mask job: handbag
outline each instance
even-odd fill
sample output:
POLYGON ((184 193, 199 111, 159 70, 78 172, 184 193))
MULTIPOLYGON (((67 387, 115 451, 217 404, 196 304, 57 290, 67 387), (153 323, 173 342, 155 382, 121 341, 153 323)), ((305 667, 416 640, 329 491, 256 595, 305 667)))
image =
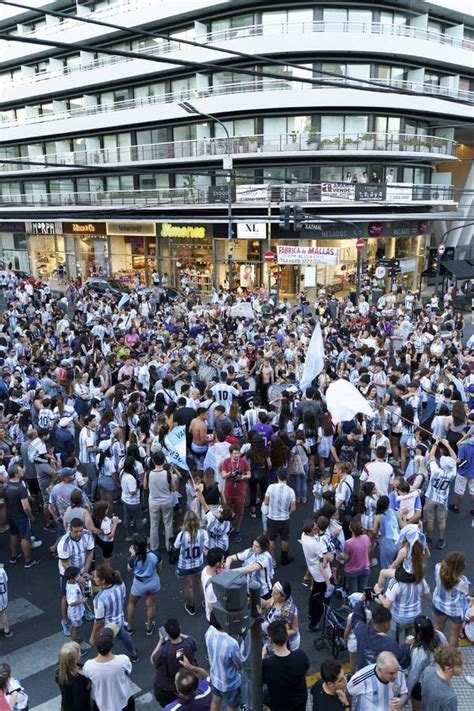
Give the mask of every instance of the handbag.
POLYGON ((304 475, 304 469, 300 455, 296 452, 291 452, 288 465, 288 472, 290 475, 304 475))
POLYGON ((178 562, 179 558, 179 553, 180 553, 179 549, 175 548, 174 545, 174 539, 170 539, 170 541, 168 549, 168 557, 170 565, 174 565, 178 562))

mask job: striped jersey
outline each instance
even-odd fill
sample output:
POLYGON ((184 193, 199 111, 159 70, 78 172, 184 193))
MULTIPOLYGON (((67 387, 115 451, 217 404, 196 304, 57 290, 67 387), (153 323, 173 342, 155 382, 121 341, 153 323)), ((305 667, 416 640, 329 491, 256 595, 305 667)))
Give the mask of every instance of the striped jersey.
POLYGON ((181 531, 176 538, 174 543, 174 547, 179 550, 178 569, 183 570, 192 570, 197 568, 201 568, 204 564, 204 557, 205 551, 209 546, 209 538, 207 530, 200 528, 195 539, 191 539, 190 534, 186 531, 181 531))
POLYGON ((391 578, 386 592, 385 597, 393 603, 391 609, 392 617, 395 623, 400 624, 407 624, 413 622, 416 617, 422 612, 422 596, 428 594, 430 589, 425 579, 418 583, 403 583, 391 578))
POLYGON ((8 577, 6 572, 3 566, 0 570, 0 613, 4 611, 8 606, 8 577))
POLYGON ((266 495, 268 498, 268 518, 275 521, 282 521, 290 519, 290 506, 295 500, 295 491, 283 482, 278 482, 280 483, 272 484, 267 488, 266 495))
POLYGON ((347 685, 347 690, 352 698, 352 711, 389 711, 390 707, 390 702, 392 699, 408 693, 405 677, 402 671, 398 671, 396 679, 392 682, 386 683, 380 681, 376 673, 376 665, 372 664, 362 668, 352 676, 347 685))
POLYGON ((95 453, 88 451, 88 447, 95 447, 97 443, 97 435, 95 431, 87 427, 83 427, 79 436, 79 459, 82 464, 95 463, 95 453))
MULTIPOLYGON (((442 468, 435 460, 428 463, 429 474, 430 472, 427 488, 425 493, 425 497, 436 503, 446 505, 448 501, 450 484, 456 474, 456 468, 442 468)), ((445 459, 449 458, 441 458, 445 459)))
POLYGON ((205 638, 209 661, 211 685, 219 691, 223 692, 240 687, 240 681, 241 681, 237 666, 243 662, 242 656, 238 642, 232 637, 226 633, 218 630, 211 625, 205 634, 205 638))
POLYGON ((433 606, 438 610, 447 616, 453 617, 464 616, 467 610, 468 605, 469 585, 469 581, 465 576, 461 576, 459 582, 449 591, 443 586, 440 576, 440 570, 441 564, 437 563, 435 567, 435 587, 432 600, 433 606))
POLYGON ((41 438, 37 437, 33 440, 32 440, 28 448, 28 459, 32 462, 41 462, 42 459, 45 463, 47 460, 43 457, 47 452, 47 447, 44 441, 41 438))
POLYGON ((93 536, 88 530, 84 529, 79 541, 74 540, 69 532, 62 536, 59 541, 57 546, 58 564, 60 575, 64 574, 64 568, 61 561, 69 560, 69 565, 76 567, 82 572, 89 552, 94 550, 95 545, 93 536))
POLYGON ((207 531, 209 539, 208 547, 211 548, 216 547, 222 549, 223 551, 227 551, 229 546, 229 534, 231 526, 230 521, 219 521, 212 511, 208 511, 206 515, 207 523, 207 531))
POLYGON ((112 623, 116 624, 121 628, 124 624, 124 614, 123 607, 126 594, 126 589, 124 583, 116 584, 109 588, 102 589, 94 599, 94 612, 96 620, 103 620, 105 625, 112 623))
POLYGON ((251 548, 249 548, 236 555, 237 560, 243 563, 243 566, 258 564, 260 568, 248 576, 248 583, 253 580, 260 585, 260 597, 264 596, 270 592, 272 588, 272 580, 274 575, 274 571, 272 558, 270 552, 262 552, 256 555, 251 548))

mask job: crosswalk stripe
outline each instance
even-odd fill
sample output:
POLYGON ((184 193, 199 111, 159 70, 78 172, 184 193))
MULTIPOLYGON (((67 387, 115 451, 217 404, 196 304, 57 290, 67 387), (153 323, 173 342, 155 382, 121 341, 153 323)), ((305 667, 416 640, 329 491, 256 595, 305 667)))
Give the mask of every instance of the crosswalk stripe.
MULTIPOLYGON (((39 705, 32 707, 30 711, 61 711, 61 696, 59 695, 39 705)), ((132 682, 130 682, 132 690, 134 696, 141 691, 140 687, 132 682)), ((139 698, 145 701, 146 694, 139 698)), ((152 700, 151 693, 150 691, 150 700, 152 700)))
MULTIPOLYGON (((21 681, 28 677, 40 672, 55 664, 57 660, 59 651, 62 646, 68 640, 64 635, 62 631, 16 650, 6 655, 2 655, 2 661, 7 662, 15 672, 15 677, 21 681)), ((83 643, 81 648, 86 649, 90 646, 83 643)))
POLYGON ((11 627, 16 624, 27 621, 44 613, 42 610, 31 603, 25 598, 21 597, 10 601, 7 609, 8 619, 11 627))

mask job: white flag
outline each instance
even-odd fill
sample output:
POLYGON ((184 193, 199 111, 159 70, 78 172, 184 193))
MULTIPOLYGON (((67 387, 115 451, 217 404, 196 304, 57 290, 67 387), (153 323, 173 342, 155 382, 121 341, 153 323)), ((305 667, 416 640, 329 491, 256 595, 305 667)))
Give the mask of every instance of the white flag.
POLYGON ((165 455, 168 462, 172 463, 185 470, 189 471, 186 459, 186 440, 185 425, 176 427, 166 436, 164 441, 166 450, 165 455))
POLYGON ((328 386, 326 393, 326 401, 327 407, 331 415, 332 422, 336 424, 342 421, 349 421, 357 414, 364 414, 372 419, 373 415, 373 410, 365 398, 352 383, 344 379, 339 379, 328 386))
POLYGON ((324 350, 322 334, 320 324, 317 323, 312 335, 307 352, 302 377, 300 383, 300 388, 303 393, 310 386, 313 380, 322 370, 324 366, 324 350))

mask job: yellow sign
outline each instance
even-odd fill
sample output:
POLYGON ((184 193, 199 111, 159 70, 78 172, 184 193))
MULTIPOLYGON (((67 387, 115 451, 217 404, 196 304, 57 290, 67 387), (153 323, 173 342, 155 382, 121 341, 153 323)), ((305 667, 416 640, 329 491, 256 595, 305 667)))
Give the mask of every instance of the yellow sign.
POLYGON ((161 231, 160 233, 161 237, 170 238, 179 238, 202 239, 206 238, 206 230, 205 226, 184 226, 174 225, 167 223, 163 223, 161 226, 161 231))

